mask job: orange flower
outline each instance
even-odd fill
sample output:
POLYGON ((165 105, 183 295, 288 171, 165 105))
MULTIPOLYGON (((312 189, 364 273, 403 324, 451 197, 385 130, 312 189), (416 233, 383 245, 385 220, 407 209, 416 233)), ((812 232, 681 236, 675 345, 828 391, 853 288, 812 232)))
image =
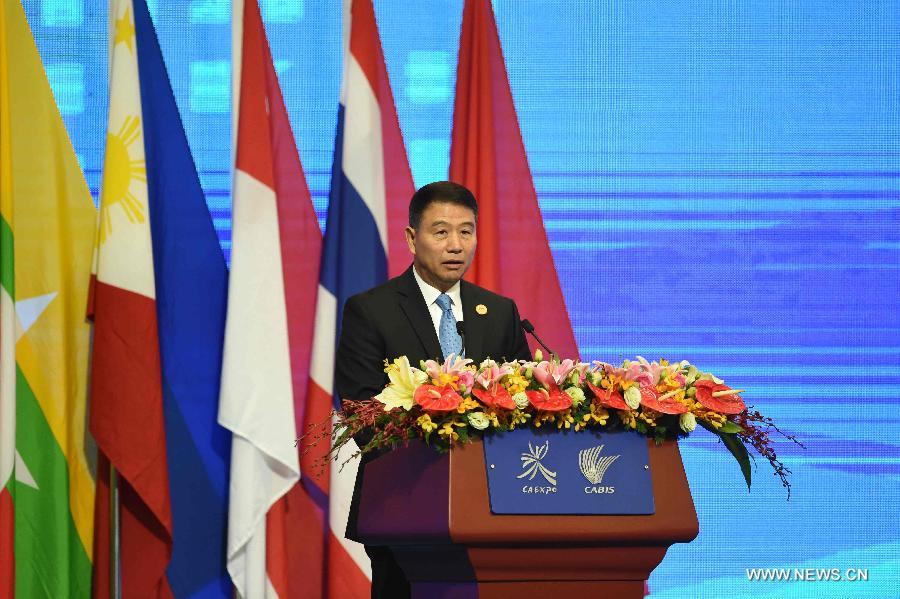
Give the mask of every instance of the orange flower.
POLYGON ((701 403, 707 409, 712 410, 721 414, 729 415, 738 414, 747 409, 745 404, 738 394, 726 394, 717 396, 713 396, 714 393, 731 390, 731 388, 723 384, 717 384, 713 381, 709 380, 699 380, 695 382, 696 393, 695 399, 701 403))
POLYGON ((432 385, 425 384, 418 387, 415 392, 414 397, 415 402, 425 410, 431 412, 449 412, 455 410, 463 400, 461 396, 448 384, 442 388, 432 385))
POLYGON ((686 405, 673 396, 664 397, 660 395, 654 387, 648 385, 641 388, 641 405, 645 407, 664 414, 681 414, 689 411, 686 405))
POLYGON ((544 389, 537 391, 527 391, 525 392, 531 404, 538 410, 548 412, 553 412, 564 411, 572 406, 572 400, 570 396, 562 391, 554 385, 550 390, 544 389))
POLYGON ((499 385, 494 385, 491 391, 473 388, 472 393, 475 397, 488 407, 494 407, 509 410, 515 409, 516 405, 507 389, 499 385))
POLYGON ((594 395, 598 404, 604 408, 609 408, 621 410, 628 410, 630 409, 623 399, 620 393, 611 389, 600 389, 589 382, 585 381, 588 387, 594 395))

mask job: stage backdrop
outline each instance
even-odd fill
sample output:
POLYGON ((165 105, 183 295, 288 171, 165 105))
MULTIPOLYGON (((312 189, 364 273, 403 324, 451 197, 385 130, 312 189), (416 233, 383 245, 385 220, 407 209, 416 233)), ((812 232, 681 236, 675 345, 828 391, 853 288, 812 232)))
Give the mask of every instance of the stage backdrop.
MULTIPOLYGON (((512 87, 554 257, 583 358, 613 361, 637 354, 690 360, 747 390, 746 399, 804 441, 806 451, 784 444, 780 454, 794 472, 791 501, 763 461, 749 495, 731 458, 705 431, 681 445, 701 524, 700 536, 692 545, 674 547, 649 582, 654 597, 900 597, 900 542, 896 510, 900 500, 900 17, 898 2, 784 2, 776 1, 498 0, 494 2, 512 87), (868 582, 752 582, 745 569, 767 567, 868 568, 868 582)), ((205 192, 226 252, 230 245, 230 7, 222 0, 155 0, 150 3, 205 192)), ((446 177, 462 0, 375 1, 397 105, 416 185, 446 177)), ((261 0, 276 64, 319 217, 324 224, 340 78, 340 0, 261 0)), ((107 93, 105 1, 24 0, 55 93, 94 196, 100 183, 107 93)))

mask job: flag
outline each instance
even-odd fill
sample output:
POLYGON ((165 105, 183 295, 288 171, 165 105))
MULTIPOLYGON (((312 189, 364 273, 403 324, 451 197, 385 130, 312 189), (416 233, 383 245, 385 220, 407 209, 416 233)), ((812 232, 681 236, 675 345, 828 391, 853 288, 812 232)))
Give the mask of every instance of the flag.
POLYGON ((315 526, 315 516, 296 493, 300 473, 298 452, 294 442, 297 436, 297 416, 302 418, 309 366, 312 325, 309 315, 315 310, 321 234, 305 180, 256 0, 247 0, 235 29, 241 28, 240 74, 233 198, 232 257, 219 414, 219 421, 233 433, 227 547, 228 571, 241 598, 297 596, 296 580, 315 575, 316 565, 304 560, 307 547, 298 540, 306 526, 315 526))
POLYGON ((96 212, 48 82, 21 4, 13 0, 0 3, 0 572, 0 597, 88 597, 90 590, 94 487, 89 465, 94 460, 85 435, 85 419, 90 331, 85 315, 96 212))
POLYGON ((217 421, 227 290, 227 269, 186 138, 154 27, 145 0, 134 0, 134 10, 149 209, 151 227, 167 456, 173 531, 172 557, 167 569, 169 585, 176 597, 232 597, 232 586, 225 567, 228 469, 231 436, 217 421))
POLYGON ((478 200, 479 214, 477 229, 478 249, 466 277, 469 281, 514 299, 523 318, 529 319, 547 345, 562 357, 578 358, 578 351, 544 227, 518 122, 490 0, 465 0, 460 44, 451 146, 450 179, 469 188, 478 200))
MULTIPOLYGON (((116 0, 110 8, 114 15, 113 44, 110 67, 109 113, 92 291, 91 312, 95 322, 93 351, 90 426, 99 450, 97 484, 94 587, 95 597, 110 596, 109 499, 109 468, 114 467, 119 475, 121 589, 123 596, 158 597, 172 596, 165 572, 172 554, 172 519, 169 492, 154 270, 145 151, 145 118, 142 107, 135 19, 136 11, 131 0, 116 0)), ((136 6, 146 12, 143 0, 135 0, 136 6)))
MULTIPOLYGON (((408 267, 411 258, 402 234, 407 218, 408 203, 414 189, 391 90, 371 0, 345 1, 345 30, 344 69, 317 307, 308 409, 305 425, 321 422, 338 403, 333 384, 334 358, 344 302, 351 296, 384 282, 388 276, 398 274, 408 267)), ((371 573, 369 560, 360 544, 343 539, 358 462, 340 468, 340 461, 320 477, 312 462, 321 450, 306 455, 302 465, 304 491, 329 514, 323 561, 323 597, 368 597, 371 573)))

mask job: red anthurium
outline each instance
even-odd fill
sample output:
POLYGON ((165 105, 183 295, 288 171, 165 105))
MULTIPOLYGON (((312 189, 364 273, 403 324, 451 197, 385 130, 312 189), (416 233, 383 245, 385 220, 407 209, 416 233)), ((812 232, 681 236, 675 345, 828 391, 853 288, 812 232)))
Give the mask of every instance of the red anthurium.
POLYGON ((442 388, 432 385, 421 385, 416 390, 414 394, 414 399, 417 404, 421 406, 424 410, 432 412, 447 412, 455 410, 462 401, 462 397, 448 384, 442 388))
POLYGON ((560 411, 564 411, 572 406, 572 401, 571 397, 554 386, 551 390, 542 389, 538 391, 527 391, 525 392, 531 404, 538 410, 551 412, 560 411))
POLYGON ((660 395, 652 385, 641 386, 641 404, 645 407, 664 414, 682 414, 688 412, 688 407, 676 399, 672 396, 660 400, 660 395))
POLYGON ((492 390, 485 390, 478 388, 473 388, 472 393, 475 397, 488 407, 493 407, 511 410, 517 407, 506 388, 496 384, 492 390))
POLYGON ((585 381, 587 385, 594 395, 597 401, 602 407, 621 410, 628 410, 630 409, 624 400, 621 394, 617 391, 600 389, 589 382, 585 381))
POLYGON ((695 382, 696 394, 696 399, 706 408, 722 414, 729 415, 738 414, 746 410, 746 405, 738 394, 725 394, 713 397, 713 393, 732 390, 725 384, 717 384, 713 381, 709 380, 699 380, 695 382))

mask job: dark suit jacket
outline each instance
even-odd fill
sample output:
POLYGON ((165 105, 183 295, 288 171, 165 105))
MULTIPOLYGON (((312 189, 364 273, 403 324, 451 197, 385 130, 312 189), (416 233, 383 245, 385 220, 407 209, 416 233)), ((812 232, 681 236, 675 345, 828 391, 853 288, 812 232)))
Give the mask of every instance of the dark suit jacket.
MULTIPOLYGON (((384 361, 406 355, 413 366, 418 366, 420 360, 443 359, 437 334, 427 306, 410 267, 406 272, 382 285, 348 299, 344 308, 341 332, 336 359, 335 386, 341 398, 359 400, 368 399, 381 392, 388 380, 384 370, 384 361)), ((498 360, 529 359, 530 353, 514 301, 462 280, 460 291, 465 329, 465 355, 477 364, 489 357, 498 360), (488 309, 484 315, 475 311, 481 305, 488 309)), ((357 540, 356 524, 360 494, 366 463, 377 456, 368 455, 363 457, 357 477, 346 533, 347 538, 357 540)))

